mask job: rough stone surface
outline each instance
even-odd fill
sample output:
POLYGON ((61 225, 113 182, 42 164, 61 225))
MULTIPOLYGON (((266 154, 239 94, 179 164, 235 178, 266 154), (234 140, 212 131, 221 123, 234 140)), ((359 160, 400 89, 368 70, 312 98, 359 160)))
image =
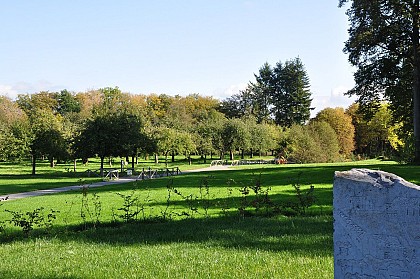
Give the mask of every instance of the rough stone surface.
POLYGON ((393 174, 365 169, 355 169, 348 171, 335 173, 333 190, 334 198, 333 202, 334 210, 334 275, 335 279, 348 278, 387 278, 416 279, 420 278, 420 186, 412 184, 393 174))

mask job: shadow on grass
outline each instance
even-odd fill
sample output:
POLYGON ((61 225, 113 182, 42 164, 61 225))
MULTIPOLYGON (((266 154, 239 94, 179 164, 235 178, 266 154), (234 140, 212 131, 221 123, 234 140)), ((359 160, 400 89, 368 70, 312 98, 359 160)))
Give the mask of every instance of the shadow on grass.
POLYGON ((261 169, 235 169, 224 171, 216 171, 189 173, 184 175, 147 180, 140 180, 134 183, 111 185, 91 190, 98 193, 113 191, 125 191, 135 189, 165 189, 169 179, 173 179, 173 186, 176 188, 196 188, 200 186, 200 181, 205 178, 208 179, 210 187, 230 187, 234 188, 244 186, 250 186, 254 184, 256 179, 260 179, 263 187, 282 186, 290 186, 295 183, 298 183, 304 187, 310 185, 324 184, 332 186, 335 171, 343 171, 348 170, 354 167, 361 168, 371 168, 394 173, 413 183, 420 183, 420 166, 394 165, 378 164, 373 166, 369 165, 345 166, 326 166, 310 167, 303 165, 297 165, 282 167, 268 167, 261 169))
POLYGON ((66 174, 59 172, 53 172, 55 173, 44 174, 34 175, 36 176, 28 175, 24 175, 14 174, 10 175, 0 174, 0 195, 4 195, 23 192, 28 192, 32 191, 49 189, 69 186, 80 185, 79 180, 90 181, 87 183, 92 183, 100 181, 102 179, 93 177, 88 179, 85 174, 81 173, 76 175, 72 173, 66 174), (5 183, 1 183, 2 180, 5 183))
MULTIPOLYGON (((177 243, 187 243, 215 247, 220 247, 232 249, 253 249, 278 252, 285 251, 307 255, 332 255, 332 216, 327 216, 286 218, 286 217, 261 218, 257 217, 247 218, 241 218, 237 216, 223 216, 204 219, 192 219, 161 221, 138 221, 134 223, 114 223, 102 224, 95 229, 82 230, 83 225, 54 228, 54 234, 41 236, 46 239, 52 238, 64 241, 73 241, 89 243, 108 244, 119 246, 132 245, 155 245, 177 243)), ((20 238, 11 234, 5 242, 12 242, 20 238)))
MULTIPOLYGON (((331 165, 323 166, 293 165, 271 166, 263 165, 261 169, 233 169, 226 171, 219 171, 191 173, 173 177, 175 187, 197 187, 202 179, 206 177, 211 177, 210 185, 219 187, 225 186, 230 182, 235 181, 250 186, 259 175, 263 186, 267 187, 276 186, 289 186, 298 181, 301 185, 318 184, 323 184, 332 185, 335 171, 341 171, 348 170, 352 168, 370 168, 394 173, 411 182, 416 184, 420 184, 420 167, 416 166, 389 164, 378 164, 370 165, 359 164, 358 163, 346 165, 331 165)), ((24 175, 10 175, 0 174, 0 186, 4 180, 5 182, 0 189, 0 194, 7 194, 75 185, 78 185, 78 179, 86 179, 85 185, 94 182, 86 178, 83 173, 68 173, 49 171, 36 176, 24 175), (74 182, 68 180, 74 178, 74 182)), ((144 188, 151 189, 166 188, 167 178, 161 178, 152 180, 138 181, 135 186, 131 183, 104 187, 96 190, 97 192, 120 191, 129 190, 135 188, 144 188)))

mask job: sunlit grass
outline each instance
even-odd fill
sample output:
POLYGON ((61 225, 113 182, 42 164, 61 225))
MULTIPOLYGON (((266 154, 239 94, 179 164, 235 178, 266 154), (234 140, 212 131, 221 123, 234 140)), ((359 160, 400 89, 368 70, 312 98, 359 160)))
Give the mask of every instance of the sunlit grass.
MULTIPOLYGON (((32 167, 30 162, 26 161, 18 163, 0 163, 0 195, 39 190, 61 187, 77 185, 102 181, 100 177, 93 175, 89 176, 86 170, 97 170, 101 167, 99 159, 90 159, 88 164, 84 165, 78 160, 75 173, 73 167, 73 163, 62 163, 58 164, 53 168, 49 167, 49 162, 45 161, 37 161, 36 176, 31 175, 32 167)), ((205 165, 199 156, 194 156, 193 160, 194 164, 190 165, 184 156, 177 156, 175 162, 169 162, 167 167, 179 167, 181 171, 190 169, 207 167, 210 165, 210 161, 205 165)), ((135 174, 140 172, 145 168, 164 168, 167 166, 161 156, 157 165, 150 157, 147 161, 142 157, 135 166, 135 174)), ((121 169, 121 158, 113 158, 111 165, 107 159, 105 168, 121 169)), ((131 168, 131 164, 124 165, 124 170, 131 168)), ((119 175, 124 176, 126 172, 123 172, 119 175)))
MULTIPOLYGON (((85 229, 81 215, 82 192, 77 191, 4 202, 0 203, 0 221, 10 219, 10 213, 4 212, 5 209, 24 212, 40 208, 59 210, 53 229, 49 231, 35 229, 27 239, 18 229, 7 223, 5 232, 0 235, 0 278, 333 278, 332 207, 332 187, 334 172, 354 168, 371 168, 395 173, 409 181, 419 183, 420 167, 399 165, 394 162, 375 161, 335 164, 287 165, 267 165, 236 167, 231 170, 202 173, 191 173, 171 178, 164 178, 89 189, 89 206, 93 213, 93 193, 97 194, 101 203, 100 225, 95 228, 85 229), (270 198, 276 202, 294 199, 296 194, 291 184, 298 183, 306 190, 312 184, 315 188, 316 204, 308 209, 307 216, 299 217, 276 216, 271 218, 251 217, 241 217, 238 213, 238 203, 242 197, 238 188, 253 185, 258 178, 264 188, 270 187, 270 198), (202 204, 197 213, 191 213, 187 200, 172 194, 167 208, 168 193, 167 186, 170 185, 185 195, 199 196, 203 178, 209 182, 209 205, 207 218, 202 204), (134 194, 145 207, 135 223, 124 224, 119 216, 123 200, 116 193, 127 195, 134 194), (162 221, 161 215, 166 209, 173 214, 170 220, 162 221), (178 216, 181 211, 190 212, 194 218, 178 216), (229 215, 223 214, 222 207, 228 207, 229 215), (112 223, 115 218, 119 223, 112 223)), ((94 221, 90 216, 86 221, 94 221)))

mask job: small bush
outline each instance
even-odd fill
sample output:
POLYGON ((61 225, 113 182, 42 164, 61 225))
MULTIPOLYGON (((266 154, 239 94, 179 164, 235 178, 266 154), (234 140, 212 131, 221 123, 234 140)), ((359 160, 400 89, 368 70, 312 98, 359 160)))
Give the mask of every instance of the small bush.
POLYGON ((4 210, 12 215, 12 219, 8 221, 16 226, 21 228, 25 236, 28 236, 31 231, 36 227, 44 228, 48 230, 52 228, 52 224, 56 217, 56 213, 60 212, 50 209, 50 213, 45 213, 43 207, 41 207, 25 213, 16 211, 4 210))
POLYGON ((85 185, 82 189, 82 198, 80 211, 80 215, 86 228, 87 228, 88 224, 93 224, 94 229, 97 225, 101 224, 100 223, 100 217, 102 209, 102 204, 100 200, 100 198, 95 192, 91 195, 89 195, 89 187, 85 185))
POLYGON ((135 195, 135 191, 133 190, 130 194, 126 195, 119 193, 116 194, 121 197, 123 199, 123 203, 122 207, 118 208, 117 210, 123 213, 119 215, 118 216, 126 223, 128 223, 136 221, 139 213, 140 213, 138 201, 138 197, 135 195))

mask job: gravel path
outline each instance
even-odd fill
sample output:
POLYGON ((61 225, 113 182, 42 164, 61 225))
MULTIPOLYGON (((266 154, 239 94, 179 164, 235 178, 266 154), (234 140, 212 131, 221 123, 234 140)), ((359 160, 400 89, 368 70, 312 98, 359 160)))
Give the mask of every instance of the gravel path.
MULTIPOLYGON (((88 185, 77 185, 75 186, 71 186, 55 188, 28 192, 19 193, 4 195, 0 196, 0 201, 6 201, 19 199, 24 198, 44 195, 70 191, 79 190, 88 185)), ((100 187, 110 185, 127 183, 139 180, 136 175, 132 177, 127 177, 121 178, 117 180, 113 180, 88 184, 89 188, 100 187)), ((229 170, 228 166, 215 166, 211 167, 204 168, 184 171, 181 173, 194 173, 199 172, 210 171, 229 170)))

